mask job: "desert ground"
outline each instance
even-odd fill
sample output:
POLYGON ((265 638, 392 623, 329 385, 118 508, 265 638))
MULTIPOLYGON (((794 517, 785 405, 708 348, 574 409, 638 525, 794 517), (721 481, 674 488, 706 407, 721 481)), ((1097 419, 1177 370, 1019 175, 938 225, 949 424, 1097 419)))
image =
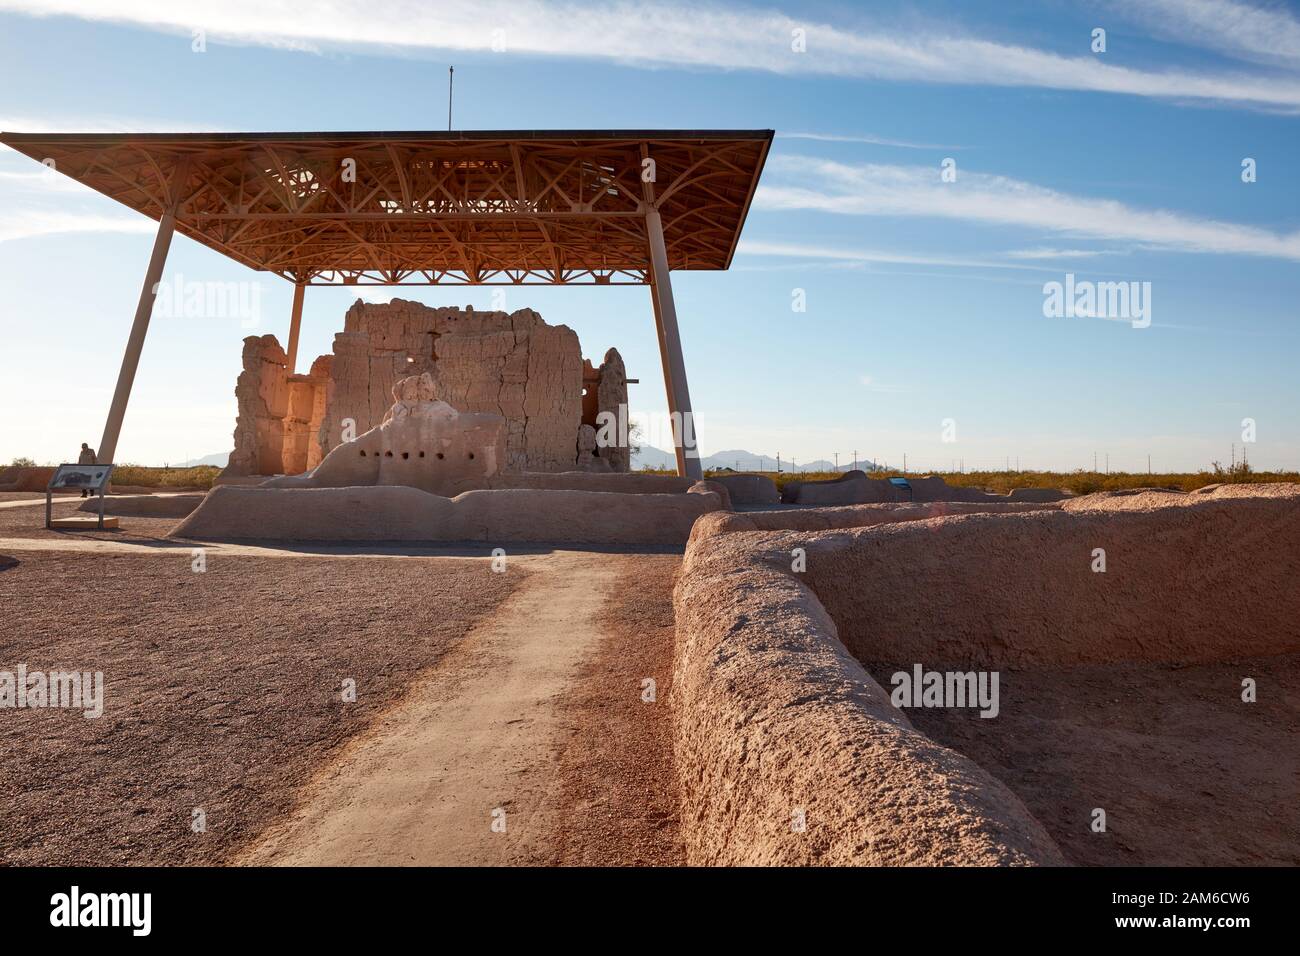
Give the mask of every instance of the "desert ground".
MULTIPOLYGON (((1049 568, 1065 517, 1054 505, 880 505, 708 516, 685 547, 591 548, 515 545, 500 565, 483 545, 198 542, 170 536, 179 518, 129 516, 120 531, 45 531, 41 497, 14 493, 0 502, 0 659, 54 669, 104 671, 104 717, 35 709, 0 724, 0 861, 7 864, 470 865, 678 865, 705 862, 843 862, 844 843, 797 842, 750 816, 785 814, 785 799, 809 804, 813 826, 842 814, 876 835, 846 858, 856 862, 1063 863, 1089 865, 1293 865, 1300 861, 1300 810, 1291 799, 1300 759, 1294 727, 1300 708, 1300 659, 1289 630, 1224 653, 1213 648, 1232 640, 1192 616, 1186 626, 1212 643, 1166 661, 1158 637, 1137 640, 1147 659, 1061 660, 1018 632, 995 650, 1005 659, 999 720, 961 709, 910 710, 902 723, 871 700, 893 671, 926 654, 905 640, 949 640, 933 625, 912 626, 946 601, 959 610, 966 583, 958 572, 951 597, 936 598, 924 575, 942 570, 949 547, 978 532, 994 581, 1001 556, 992 530, 1014 519, 1050 545, 1035 559, 1049 568), (794 542, 844 556, 808 578, 811 592, 790 593, 765 569, 794 542), (841 625, 833 653, 798 620, 813 590, 841 625), (697 605, 724 645, 693 635, 684 600, 697 605), (1241 674, 1250 674, 1265 692, 1247 708, 1236 697, 1241 674), (1088 830, 1084 813, 1105 806, 1112 822, 1104 836, 1088 830), (872 642, 877 625, 904 641, 894 648, 872 642), (886 542, 898 558, 882 567, 869 556, 886 542), (908 595, 896 564, 921 583, 908 595)), ((1113 498, 1097 508, 1132 509, 1148 499, 1113 498)), ((55 501, 55 516, 78 513, 76 497, 55 501)), ((1295 531, 1288 517, 1272 537, 1295 531)))
MULTIPOLYGON (((133 518, 121 532, 49 532, 40 527, 43 507, 0 508, 0 553, 13 561, 0 573, 1 657, 106 673, 106 715, 94 721, 62 710, 32 711, 2 723, 0 859, 7 864, 404 863, 681 863, 669 727, 674 554, 588 554, 538 549, 512 556, 501 574, 483 552, 411 548, 362 555, 341 547, 301 551, 209 544, 204 573, 192 571, 191 544, 163 538, 176 519, 133 518), (356 680, 356 703, 341 702, 342 679, 356 680), (642 702, 644 678, 657 681, 657 702, 642 702), (505 832, 492 830, 493 810, 505 810, 505 832), (207 816, 204 833, 191 827, 196 807, 207 816)), ((78 501, 61 501, 55 512, 72 513, 78 501)))

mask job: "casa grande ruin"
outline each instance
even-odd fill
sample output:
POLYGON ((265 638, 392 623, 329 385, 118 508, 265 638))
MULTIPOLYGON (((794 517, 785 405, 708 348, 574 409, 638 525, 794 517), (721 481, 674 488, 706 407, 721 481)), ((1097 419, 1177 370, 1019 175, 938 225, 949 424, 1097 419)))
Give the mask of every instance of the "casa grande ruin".
MULTIPOLYGON (((0 134, 1 142, 159 222, 99 449, 100 461, 113 461, 173 236, 178 232, 255 270, 274 273, 294 285, 284 344, 271 335, 245 340, 237 392, 239 413, 228 479, 309 473, 346 439, 382 425, 398 381, 425 375, 424 393, 465 415, 497 415, 502 421, 504 452, 492 461, 493 473, 627 472, 627 449, 594 442, 597 415, 626 405, 626 372, 616 349, 595 364, 584 359, 574 333, 527 310, 510 314, 428 308, 407 301, 353 306, 329 354, 299 372, 298 344, 304 296, 312 286, 511 285, 643 285, 648 288, 671 418, 690 422, 692 409, 671 278, 672 270, 726 270, 730 264, 774 134, 771 130, 527 131, 114 134, 0 134)), ((699 480, 702 471, 692 441, 675 442, 678 476, 699 480)), ((442 460, 423 448, 426 472, 442 460)))

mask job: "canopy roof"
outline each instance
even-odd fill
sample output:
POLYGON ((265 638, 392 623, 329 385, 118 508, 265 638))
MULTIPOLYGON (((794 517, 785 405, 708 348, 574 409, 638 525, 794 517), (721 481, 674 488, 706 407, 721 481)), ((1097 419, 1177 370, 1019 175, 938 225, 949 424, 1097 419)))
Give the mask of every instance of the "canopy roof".
POLYGON ((653 203, 662 217, 670 269, 719 270, 729 266, 773 136, 772 131, 512 131, 117 134, 0 134, 1 142, 156 220, 173 208, 177 230, 249 267, 310 284, 380 284, 645 283, 650 267, 644 211, 653 203))

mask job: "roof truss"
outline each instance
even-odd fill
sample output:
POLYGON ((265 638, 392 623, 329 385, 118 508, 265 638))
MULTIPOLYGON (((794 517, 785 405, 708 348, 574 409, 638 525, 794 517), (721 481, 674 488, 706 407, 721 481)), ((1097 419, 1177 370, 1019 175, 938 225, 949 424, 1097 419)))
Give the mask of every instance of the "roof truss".
POLYGON ((671 269, 726 269, 729 265, 772 138, 771 131, 651 132, 318 133, 314 134, 0 134, 0 141, 155 219, 174 207, 178 231, 252 268, 311 284, 645 284, 649 274, 645 212, 652 201, 661 213, 671 269))

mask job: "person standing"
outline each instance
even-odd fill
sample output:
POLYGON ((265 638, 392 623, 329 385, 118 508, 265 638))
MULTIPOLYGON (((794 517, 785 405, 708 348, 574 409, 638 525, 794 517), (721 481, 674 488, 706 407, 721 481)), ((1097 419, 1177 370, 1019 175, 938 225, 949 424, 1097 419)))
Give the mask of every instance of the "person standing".
MULTIPOLYGON (((96 454, 95 450, 90 448, 87 443, 83 442, 81 448, 78 458, 77 464, 82 465, 91 465, 96 464, 96 454)), ((81 497, 90 497, 91 493, 89 489, 83 487, 81 497)))

